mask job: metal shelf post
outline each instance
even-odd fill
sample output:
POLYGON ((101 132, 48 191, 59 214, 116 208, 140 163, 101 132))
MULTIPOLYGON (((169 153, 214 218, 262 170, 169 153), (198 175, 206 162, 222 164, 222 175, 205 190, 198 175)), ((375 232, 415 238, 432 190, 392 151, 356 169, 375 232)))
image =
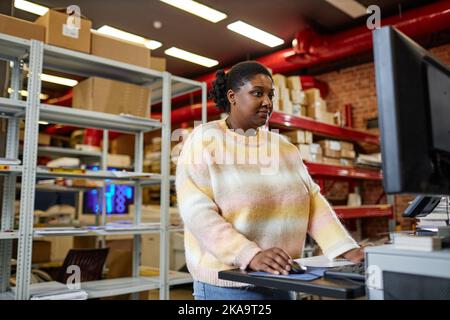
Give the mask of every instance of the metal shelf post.
MULTIPOLYGON (((4 177, 3 198, 1 224, 1 231, 12 230, 14 227, 14 219, 15 211, 14 209, 16 189, 16 184, 17 176, 12 174, 4 177)), ((12 254, 12 240, 0 241, 0 292, 4 292, 8 289, 11 270, 10 266, 12 254)), ((19 122, 18 118, 10 117, 8 120, 7 139, 6 144, 6 158, 14 159, 18 159, 19 122)), ((14 100, 21 100, 20 91, 22 88, 22 74, 21 61, 13 60, 11 84, 12 91, 10 98, 14 100)))
POLYGON ((36 40, 31 40, 29 59, 28 95, 26 104, 25 123, 24 150, 28 151, 23 154, 23 167, 19 229, 16 292, 16 299, 29 299, 29 293, 33 234, 33 218, 35 191, 36 175, 37 147, 39 111, 41 85, 41 81, 40 77, 42 72, 43 43, 36 40))

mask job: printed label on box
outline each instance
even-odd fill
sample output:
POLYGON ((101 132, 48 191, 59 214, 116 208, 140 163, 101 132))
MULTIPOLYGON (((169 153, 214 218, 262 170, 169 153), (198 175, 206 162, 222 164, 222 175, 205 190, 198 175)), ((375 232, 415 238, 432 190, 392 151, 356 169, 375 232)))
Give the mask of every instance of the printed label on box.
POLYGON ((73 25, 63 24, 63 28, 62 33, 64 36, 70 37, 76 39, 80 38, 79 37, 79 28, 73 25))
POLYGON ((330 149, 335 151, 339 151, 341 150, 341 146, 339 142, 335 141, 330 141, 330 149))

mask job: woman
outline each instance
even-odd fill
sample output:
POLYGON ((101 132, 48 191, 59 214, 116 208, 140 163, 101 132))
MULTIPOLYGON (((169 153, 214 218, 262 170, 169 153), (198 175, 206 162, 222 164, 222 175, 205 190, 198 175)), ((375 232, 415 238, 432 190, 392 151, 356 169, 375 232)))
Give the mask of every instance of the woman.
POLYGON ((218 271, 237 268, 281 274, 289 274, 292 259, 299 258, 307 232, 314 238, 329 259, 342 256, 355 262, 362 261, 363 252, 342 225, 308 173, 297 148, 275 133, 264 130, 273 109, 272 102, 274 93, 271 73, 262 65, 256 62, 249 61, 237 64, 227 74, 222 70, 218 71, 210 95, 221 110, 229 114, 225 120, 214 121, 196 127, 188 137, 181 152, 177 166, 176 185, 180 213, 185 224, 185 245, 187 266, 194 279, 194 295, 196 299, 264 299, 289 298, 288 293, 218 279, 218 271))

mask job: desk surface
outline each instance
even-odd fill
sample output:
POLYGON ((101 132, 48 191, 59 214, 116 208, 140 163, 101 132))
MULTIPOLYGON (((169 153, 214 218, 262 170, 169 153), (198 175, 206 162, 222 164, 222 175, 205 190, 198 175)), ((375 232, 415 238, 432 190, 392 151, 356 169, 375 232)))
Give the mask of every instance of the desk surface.
POLYGON ((253 285, 267 287, 289 291, 293 291, 340 299, 352 299, 365 296, 365 284, 361 282, 350 280, 327 279, 321 278, 316 280, 308 281, 269 277, 255 276, 249 275, 246 271, 242 271, 238 269, 223 271, 219 272, 220 279, 233 281, 252 284, 253 285))

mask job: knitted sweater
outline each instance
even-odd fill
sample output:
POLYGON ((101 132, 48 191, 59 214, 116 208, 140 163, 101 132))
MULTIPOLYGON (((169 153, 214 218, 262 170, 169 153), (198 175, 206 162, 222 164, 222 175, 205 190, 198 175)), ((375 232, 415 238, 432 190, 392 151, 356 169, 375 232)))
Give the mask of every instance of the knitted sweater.
POLYGON ((278 134, 260 129, 255 136, 245 136, 229 129, 224 120, 218 120, 196 127, 186 140, 178 159, 176 177, 176 187, 179 210, 185 225, 185 247, 187 267, 195 280, 218 286, 235 287, 245 284, 218 279, 218 271, 236 268, 245 269, 256 254, 262 250, 277 247, 284 249, 292 258, 300 258, 307 232, 317 242, 326 256, 331 259, 358 246, 345 229, 328 203, 320 193, 318 185, 313 182, 302 160, 298 149, 278 134))

